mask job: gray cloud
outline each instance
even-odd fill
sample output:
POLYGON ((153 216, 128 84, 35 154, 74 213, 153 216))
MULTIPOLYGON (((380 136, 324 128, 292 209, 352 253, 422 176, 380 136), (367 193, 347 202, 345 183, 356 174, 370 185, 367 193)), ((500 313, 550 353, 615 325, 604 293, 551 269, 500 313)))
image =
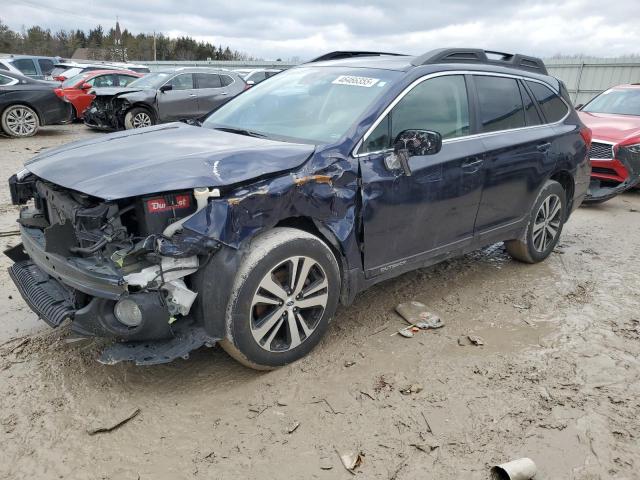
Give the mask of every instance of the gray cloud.
POLYGON ((344 49, 373 49, 411 53, 419 53, 436 47, 461 45, 547 56, 559 53, 571 54, 578 53, 606 56, 640 53, 640 30, 636 27, 640 12, 640 3, 635 0, 621 0, 604 8, 600 0, 537 1, 517 0, 506 2, 495 0, 439 0, 431 1, 407 0, 297 1, 292 3, 269 0, 220 1, 172 0, 60 0, 54 3, 47 0, 13 0, 2 8, 1 19, 15 29, 36 24, 53 30, 78 28, 87 29, 99 23, 108 28, 114 24, 117 15, 122 26, 135 33, 160 31, 171 36, 187 35, 231 47, 255 56, 267 58, 299 56, 306 58, 331 50, 344 49))

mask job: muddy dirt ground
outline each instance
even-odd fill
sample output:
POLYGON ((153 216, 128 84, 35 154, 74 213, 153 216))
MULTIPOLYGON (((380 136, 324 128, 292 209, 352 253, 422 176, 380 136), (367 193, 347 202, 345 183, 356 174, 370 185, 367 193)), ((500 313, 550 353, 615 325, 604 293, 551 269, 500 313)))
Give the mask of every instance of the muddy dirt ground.
MULTIPOLYGON (((640 256, 640 193, 634 191, 596 208, 579 208, 566 227, 559 247, 545 263, 531 266, 512 261, 499 245, 388 281, 359 296, 353 306, 340 308, 327 336, 315 351, 302 361, 273 372, 259 373, 242 367, 217 348, 197 350, 189 360, 145 368, 128 365, 102 366, 95 361, 98 345, 91 342, 68 343, 66 330, 51 331, 26 307, 4 270, 9 260, 0 259, 0 479, 352 479, 335 453, 360 452, 363 460, 354 477, 366 479, 487 479, 489 465, 529 455, 540 466, 536 479, 640 479, 640 256), (393 334, 404 322, 392 311, 397 303, 409 300, 420 300, 444 318, 445 328, 418 334, 410 340, 393 334), (139 409, 136 417, 113 432, 90 435, 87 430, 116 423, 139 409), (460 335, 480 335, 483 346, 459 346, 460 335), (406 395, 400 392, 412 383, 423 390, 406 395)), ((95 134, 78 125, 45 129, 36 138, 21 140, 0 139, 0 159, 5 178, 20 168, 22 162, 41 149, 95 134)), ((10 204, 6 186, 0 187, 0 230, 13 231, 16 211, 10 204)), ((15 244, 17 237, 0 236, 1 247, 15 244)))

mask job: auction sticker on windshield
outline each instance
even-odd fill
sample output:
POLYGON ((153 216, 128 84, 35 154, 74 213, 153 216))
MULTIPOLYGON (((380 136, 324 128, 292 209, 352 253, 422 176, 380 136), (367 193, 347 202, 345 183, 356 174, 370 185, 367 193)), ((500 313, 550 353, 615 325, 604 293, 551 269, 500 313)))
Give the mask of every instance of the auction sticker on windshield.
POLYGON ((342 85, 356 86, 365 87, 371 87, 375 85, 380 79, 366 77, 345 75, 341 75, 332 82, 333 84, 342 85))

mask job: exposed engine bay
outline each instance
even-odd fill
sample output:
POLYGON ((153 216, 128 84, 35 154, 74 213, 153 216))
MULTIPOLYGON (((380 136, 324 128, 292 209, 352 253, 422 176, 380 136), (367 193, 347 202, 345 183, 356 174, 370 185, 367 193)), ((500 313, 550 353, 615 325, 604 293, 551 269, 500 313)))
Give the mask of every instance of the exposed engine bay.
POLYGON ((189 276, 220 246, 214 239, 182 232, 182 223, 207 204, 208 198, 219 196, 219 191, 205 188, 152 195, 114 201, 106 201, 47 182, 26 172, 22 177, 14 176, 10 183, 13 203, 24 204, 19 219, 23 241, 22 248, 8 254, 18 261, 13 267, 12 276, 26 289, 39 287, 40 295, 30 295, 32 306, 46 322, 55 327, 67 318, 73 318, 72 331, 83 336, 103 336, 125 341, 164 339, 174 336, 173 325, 188 317, 198 293, 191 288, 189 276))

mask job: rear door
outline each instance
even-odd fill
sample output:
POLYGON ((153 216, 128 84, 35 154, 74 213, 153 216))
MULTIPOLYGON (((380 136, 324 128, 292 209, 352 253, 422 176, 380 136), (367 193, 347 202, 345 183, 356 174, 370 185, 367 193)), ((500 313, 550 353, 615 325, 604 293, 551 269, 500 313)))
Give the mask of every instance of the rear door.
POLYGON ((198 110, 199 116, 206 114, 215 109, 227 101, 229 94, 228 90, 223 84, 221 75, 212 73, 196 73, 195 75, 198 92, 198 110))
POLYGON ((552 141, 555 134, 553 127, 545 124, 537 106, 522 82, 517 77, 494 75, 473 75, 474 82, 477 93, 479 121, 483 135, 482 140, 486 148, 485 161, 486 176, 475 229, 479 236, 485 234, 498 235, 501 229, 508 230, 515 227, 529 215, 529 210, 540 188, 553 169, 555 158, 551 151, 552 141))
POLYGON ((51 72, 53 71, 54 67, 54 63, 52 60, 48 59, 44 59, 40 58, 42 59, 38 59, 38 67, 39 65, 41 75, 46 79, 51 79, 51 72))
POLYGON ((198 117, 198 95, 194 83, 194 75, 190 73, 177 74, 165 84, 171 84, 172 89, 164 92, 158 91, 157 96, 158 109, 160 122, 173 121, 198 117))
POLYGON ((447 75, 428 79, 417 85, 403 97, 365 140, 359 152, 362 183, 364 238, 364 262, 367 276, 373 276, 397 267, 412 264, 446 251, 462 248, 471 242, 483 183, 482 156, 484 147, 480 141, 472 136, 471 118, 466 82, 464 75, 447 75), (399 133, 407 129, 437 130, 444 138, 442 150, 434 155, 412 157, 409 161, 412 173, 409 177, 401 171, 390 171, 385 166, 385 157, 393 154, 393 141, 399 133))

